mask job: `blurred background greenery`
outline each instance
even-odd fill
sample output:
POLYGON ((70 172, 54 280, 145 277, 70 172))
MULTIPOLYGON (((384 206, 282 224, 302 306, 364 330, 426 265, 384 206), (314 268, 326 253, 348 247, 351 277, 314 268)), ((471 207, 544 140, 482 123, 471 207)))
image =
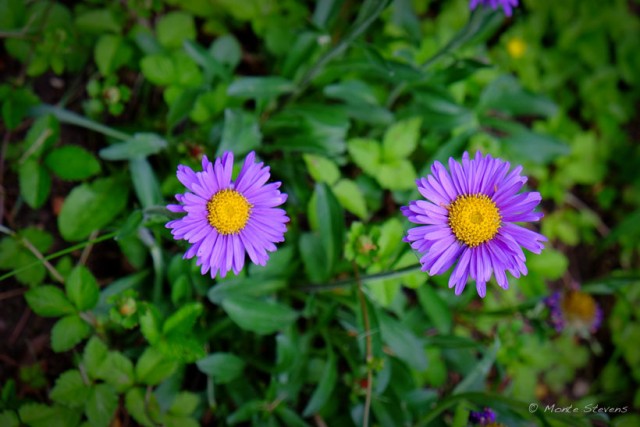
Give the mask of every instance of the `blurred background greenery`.
POLYGON ((48 1, 0 0, 2 148, 0 158, 1 371, 0 426, 216 425, 327 426, 468 425, 469 412, 491 407, 505 426, 640 426, 640 257, 640 115, 640 3, 636 0, 524 0, 511 18, 484 6, 470 14, 468 1, 390 0, 212 0, 48 1), (418 258, 400 238, 408 227, 398 208, 417 197, 414 180, 427 174, 433 161, 460 156, 464 150, 479 150, 524 166, 529 188, 543 194, 541 231, 550 241, 541 255, 527 254, 528 276, 512 280, 508 292, 492 284, 482 300, 471 285, 459 298, 446 286, 448 276, 430 277, 416 269, 418 258), (230 150, 240 158, 253 149, 271 167, 272 179, 282 181, 291 220, 285 240, 266 267, 249 266, 240 276, 214 280, 201 276, 163 225, 169 219, 163 206, 183 190, 174 173, 179 163, 197 168, 203 153, 212 158, 230 150), (543 410, 552 408, 580 408, 576 414, 543 410))

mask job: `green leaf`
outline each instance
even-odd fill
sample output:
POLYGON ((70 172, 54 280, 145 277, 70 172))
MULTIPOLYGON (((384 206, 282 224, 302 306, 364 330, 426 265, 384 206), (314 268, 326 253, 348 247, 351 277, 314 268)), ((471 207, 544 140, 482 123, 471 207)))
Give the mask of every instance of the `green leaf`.
POLYGON ((380 310, 377 313, 381 329, 382 337, 383 341, 392 349, 396 356, 414 368, 421 371, 426 369, 427 363, 424 347, 420 340, 404 325, 399 321, 380 310))
POLYGON ((225 109, 224 127, 220 144, 218 147, 216 156, 219 156, 226 151, 230 151, 239 156, 247 153, 259 147, 261 142, 262 137, 257 119, 254 115, 235 109, 225 109))
POLYGON ((370 86, 362 81, 358 80, 348 80, 348 81, 326 86, 323 90, 324 95, 331 98, 339 99, 348 103, 354 103, 358 105, 364 104, 377 105, 378 103, 375 90, 370 86))
POLYGON ((323 182, 332 185, 336 183, 341 176, 340 171, 335 163, 331 160, 323 156, 320 156, 308 154, 304 154, 303 158, 306 164, 308 172, 316 182, 323 182))
POLYGON ((140 328, 143 335, 151 344, 155 344, 160 340, 161 336, 161 321, 158 313, 156 307, 149 306, 140 316, 139 320, 140 324, 140 328))
POLYGON ((43 404, 33 403, 28 403, 21 406, 19 410, 19 416, 22 422, 30 427, 73 427, 77 426, 80 420, 81 413, 75 410, 56 405, 52 406, 48 406, 43 404))
POLYGON ((113 74, 120 68, 128 63, 133 58, 133 49, 127 43, 123 37, 119 35, 105 34, 100 37, 95 45, 94 54, 94 60, 100 72, 103 76, 108 76, 113 74))
POLYGON ((121 33, 121 24, 112 10, 106 9, 98 9, 96 10, 89 10, 80 12, 76 15, 75 24, 79 31, 90 33, 101 33, 106 32, 121 33))
POLYGON ((122 393, 131 387, 135 381, 134 367, 131 361, 121 353, 116 351, 110 351, 100 365, 96 378, 102 379, 109 384, 114 387, 117 392, 122 393))
POLYGON ((65 287, 67 295, 70 301, 76 306, 79 311, 84 311, 89 310, 95 307, 99 298, 99 288, 96 279, 86 267, 82 266, 78 266, 70 274, 65 283, 65 287))
POLYGON ((452 394, 457 394, 472 391, 484 390, 485 386, 484 382, 488 374, 496 359, 497 354, 500 347, 500 342, 497 338, 493 345, 488 349, 481 360, 472 368, 464 379, 459 383, 456 386, 453 390, 452 394))
POLYGON ((153 386, 158 384, 174 373, 178 366, 177 362, 169 359, 153 347, 148 347, 141 356, 137 362, 135 368, 135 373, 137 382, 144 384, 153 386))
POLYGON ((202 89, 193 89, 189 88, 182 91, 179 96, 171 101, 167 116, 167 120, 169 128, 172 129, 183 120, 191 113, 198 98, 202 93, 202 89))
POLYGON ((176 312, 171 315, 164 323, 162 330, 163 335, 175 334, 180 335, 191 333, 194 325, 198 317, 202 314, 204 309, 202 304, 198 302, 194 302, 183 306, 176 312))
POLYGON ((69 350, 91 334, 91 328, 87 323, 77 315, 69 315, 62 318, 56 322, 51 331, 51 341, 52 349, 56 352, 61 352, 69 350))
POLYGON ((60 135, 60 126, 59 121, 53 116, 48 114, 38 117, 29 129, 25 138, 24 145, 25 155, 29 158, 40 158, 42 154, 51 148, 56 142, 60 135))
POLYGON ((168 412, 173 415, 183 416, 185 417, 190 415, 194 413, 198 406, 200 402, 200 398, 197 394, 185 391, 178 393, 170 407, 168 412))
POLYGON ((232 34, 226 34, 217 38, 211 45, 209 50, 211 54, 218 62, 227 66, 229 70, 233 70, 240 63, 242 55, 242 50, 240 44, 232 34))
POLYGON ((51 178, 46 170, 37 160, 30 158, 20 165, 19 172, 20 194, 28 205, 35 209, 39 208, 47 201, 51 187, 51 178))
POLYGON ((40 316, 47 317, 57 317, 67 315, 75 312, 75 308, 60 289, 54 286, 48 285, 37 287, 26 292, 25 297, 31 309, 40 316))
POLYGON ((407 160, 397 160, 392 163, 387 163, 380 165, 377 174, 373 175, 378 181, 382 188, 393 190, 406 190, 414 188, 417 175, 412 163, 407 160))
POLYGON ((328 266, 327 269, 330 273, 341 257, 341 251, 345 236, 345 232, 344 213, 336 198, 326 184, 316 184, 315 191, 317 196, 316 211, 320 236, 324 250, 327 255, 328 266))
POLYGON ((0 424, 4 427, 19 427, 20 425, 20 421, 14 411, 6 410, 1 412, 0 413, 0 424))
POLYGON ((287 286, 287 282, 283 280, 271 279, 263 279, 257 280, 254 278, 245 278, 241 279, 231 279, 219 282, 209 290, 208 295, 209 300, 215 304, 221 304, 224 299, 240 295, 258 297, 276 293, 279 290, 287 286))
POLYGON ((221 352, 208 355, 207 357, 196 362, 198 369, 205 374, 213 378, 216 383, 221 384, 229 383, 240 376, 244 370, 245 364, 244 360, 234 354, 221 352))
POLYGON ((118 395, 114 389, 108 384, 98 384, 93 386, 89 393, 85 411, 88 420, 91 426, 100 427, 108 427, 111 423, 118 405, 118 395))
POLYGON ((152 427, 156 424, 149 418, 149 413, 158 415, 160 411, 158 403, 153 393, 149 393, 149 403, 146 402, 144 390, 140 388, 133 388, 128 391, 125 396, 125 406, 127 411, 134 419, 139 424, 146 427, 152 427))
POLYGON ((453 324, 453 317, 450 309, 445 300, 440 296, 436 290, 429 286, 423 286, 418 289, 418 292, 419 301, 425 313, 431 320, 441 334, 447 335, 450 334, 453 324))
POLYGON ((77 407, 81 407, 85 404, 87 395, 89 388, 83 381, 80 371, 75 369, 64 372, 60 375, 56 381, 54 388, 51 391, 49 396, 54 401, 63 405, 76 408, 77 407))
POLYGON ((37 249, 42 253, 46 253, 49 249, 53 242, 53 237, 47 232, 34 227, 27 227, 14 236, 8 236, 0 240, 0 268, 5 269, 13 269, 20 270, 16 273, 16 277, 19 282, 32 286, 35 286, 43 281, 46 275, 46 269, 42 263, 32 264, 38 261, 36 257, 25 245, 22 238, 26 239, 37 249))
POLYGON ((271 76, 269 77, 239 77, 228 87, 227 94, 234 97, 260 99, 269 99, 287 93, 292 92, 295 88, 294 84, 290 81, 281 77, 271 76))
POLYGON ((372 176, 376 176, 381 160, 381 149, 380 145, 377 141, 368 139, 355 138, 347 141, 347 148, 349 153, 356 165, 362 169, 366 173, 372 176))
POLYGON ((365 197, 359 187, 354 181, 346 179, 340 179, 332 188, 332 190, 340 204, 347 210, 365 221, 368 217, 368 214, 365 197))
POLYGON ((125 142, 115 144, 100 150, 98 154, 102 159, 111 161, 122 160, 128 160, 140 157, 144 157, 158 153, 164 150, 168 147, 167 141, 158 135, 153 133, 136 133, 133 138, 125 142))
POLYGON ((137 157, 129 161, 131 177, 136 194, 143 208, 161 205, 163 198, 161 193, 160 186, 156 176, 147 159, 143 157, 137 157))
POLYGON ((98 377, 102 364, 107 356, 108 352, 107 346, 98 338, 95 336, 89 340, 84 349, 83 360, 84 365, 90 378, 94 379, 98 377))
POLYGON ((392 161, 399 159, 404 159, 411 154, 417 147, 422 119, 418 117, 397 122, 386 131, 383 139, 382 154, 383 159, 392 161))
POLYGON ((307 417, 317 413, 328 403, 332 396, 333 391, 336 385, 338 376, 335 356, 332 350, 329 349, 328 355, 319 384, 313 393, 303 412, 303 416, 307 417))
POLYGON ((172 57, 166 54, 157 53, 143 57, 140 63, 141 72, 148 81, 156 85, 163 86, 167 86, 177 81, 178 76, 177 75, 176 65, 172 57))
POLYGON ((307 276, 312 283, 321 283, 329 279, 330 275, 330 271, 328 269, 327 254, 322 245, 321 239, 317 234, 311 233, 304 233, 300 235, 299 244, 299 248, 307 276))
POLYGON ((492 109, 498 110, 515 116, 522 115, 534 115, 547 117, 551 117, 556 114, 558 109, 556 105, 549 99, 540 95, 533 94, 524 90, 516 78, 510 75, 506 75, 493 80, 484 90, 479 100, 478 109, 483 112, 492 109))
POLYGON ((100 165, 96 158, 90 153, 81 147, 73 145, 65 145, 50 152, 45 159, 45 165, 55 174, 60 178, 64 180, 82 180, 97 174, 101 171, 100 165))
POLYGON ((158 40, 162 46, 169 49, 181 47, 186 40, 194 40, 196 37, 196 30, 193 16, 185 12, 176 11, 165 14, 161 17, 156 25, 156 29, 158 40))
POLYGON ((68 241, 77 241, 88 237, 93 231, 98 230, 109 224, 125 207, 128 199, 128 188, 119 180, 115 178, 100 178, 89 184, 83 184, 74 188, 66 199, 58 218, 58 227, 63 238, 68 241))
POLYGON ((296 320, 298 315, 295 311, 288 306, 274 301, 266 301, 248 296, 238 296, 223 299, 222 306, 231 319, 241 328, 255 333, 261 335, 268 335, 285 328, 296 320))

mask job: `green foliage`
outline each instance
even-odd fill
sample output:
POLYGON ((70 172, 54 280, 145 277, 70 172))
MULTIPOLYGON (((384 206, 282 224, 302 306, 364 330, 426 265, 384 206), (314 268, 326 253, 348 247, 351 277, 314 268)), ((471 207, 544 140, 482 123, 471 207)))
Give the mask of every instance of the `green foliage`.
POLYGON ((0 0, 0 31, 5 54, 0 95, 3 135, 0 163, 0 266, 8 334, 7 365, 0 382, 0 426, 107 426, 125 423, 147 426, 250 425, 285 426, 368 425, 468 425, 469 413, 490 406, 504 425, 636 425, 640 398, 640 313, 639 272, 640 154, 634 143, 638 121, 640 20, 629 2, 525 0, 510 19, 486 6, 469 13, 469 1, 366 0, 361 2, 280 0, 154 0, 65 2, 0 0), (401 240, 410 225, 399 208, 422 198, 414 185, 434 164, 479 150, 523 167, 527 190, 541 192, 543 220, 530 226, 549 238, 541 255, 524 252, 528 274, 509 278, 510 290, 501 290, 492 278, 484 300, 477 298, 472 280, 460 297, 447 288, 450 272, 431 277, 420 269, 420 253, 401 240), (235 153, 234 178, 245 155, 253 150, 286 195, 287 232, 264 266, 253 265, 247 256, 243 271, 225 278, 202 276, 199 262, 182 258, 191 243, 174 241, 165 224, 183 215, 163 208, 185 189, 174 174, 179 164, 199 170, 202 154, 212 160, 229 151, 235 153), (597 334, 586 327, 554 331, 545 300, 553 292, 579 288, 598 304, 604 320, 597 334), (529 403, 541 401, 566 406, 628 407, 625 413, 573 414, 529 413, 529 403))

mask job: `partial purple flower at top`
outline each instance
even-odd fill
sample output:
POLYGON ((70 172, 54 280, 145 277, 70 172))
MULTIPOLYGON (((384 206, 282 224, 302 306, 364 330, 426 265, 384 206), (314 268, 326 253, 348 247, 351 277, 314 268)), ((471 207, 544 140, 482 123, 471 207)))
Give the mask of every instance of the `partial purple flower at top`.
POLYGON ((175 239, 185 240, 192 244, 185 254, 183 258, 197 257, 203 275, 209 271, 212 278, 219 272, 222 278, 231 270, 237 275, 244 266, 246 252, 254 264, 265 265, 269 257, 268 253, 276 250, 275 243, 284 241, 285 225, 289 220, 284 210, 275 208, 286 201, 287 195, 279 191, 280 182, 266 184, 270 176, 269 167, 263 167, 263 163, 255 163, 255 152, 248 154, 236 180, 232 181, 233 157, 232 152, 226 152, 212 164, 205 155, 202 160, 202 171, 196 172, 184 165, 178 165, 177 177, 188 191, 183 194, 177 194, 176 198, 180 204, 173 204, 166 206, 171 212, 187 213, 182 218, 168 222, 166 227, 171 229, 175 239))
POLYGON ((508 289, 507 271, 516 278, 528 274, 522 247, 534 253, 540 253, 547 238, 538 233, 517 225, 517 222, 538 221, 544 214, 533 211, 542 199, 538 192, 519 192, 528 179, 520 175, 521 165, 510 171, 511 163, 477 153, 473 160, 465 151, 461 163, 449 158, 449 171, 438 161, 431 166, 432 174, 417 180, 418 191, 428 200, 412 201, 400 210, 408 219, 419 226, 409 229, 405 239, 421 256, 422 270, 432 275, 442 274, 456 263, 449 280, 449 287, 455 287, 456 296, 461 294, 469 279, 475 280, 478 294, 483 298, 486 294, 486 284, 493 274, 499 286, 508 289))
POLYGON ((485 408, 481 411, 471 411, 469 415, 469 421, 473 424, 478 425, 485 426, 491 423, 495 423, 496 419, 496 414, 491 408, 485 408))
POLYGON ((498 7, 502 7, 505 13, 505 15, 510 17, 514 8, 518 6, 518 0, 470 0, 470 9, 473 10, 479 5, 481 4, 485 6, 489 6, 494 9, 497 9, 498 7))

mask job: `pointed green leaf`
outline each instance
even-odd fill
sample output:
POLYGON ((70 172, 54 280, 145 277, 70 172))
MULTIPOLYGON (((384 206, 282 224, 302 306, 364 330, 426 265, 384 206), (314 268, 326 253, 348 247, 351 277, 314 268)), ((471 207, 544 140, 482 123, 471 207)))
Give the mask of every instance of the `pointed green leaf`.
POLYGON ((99 288, 96 279, 86 267, 82 266, 77 266, 70 274, 65 283, 65 287, 69 300, 76 306, 79 311, 84 311, 89 310, 95 307, 99 298, 99 288))
POLYGON ((29 290, 25 295, 26 300, 33 311, 37 314, 44 317, 57 317, 67 315, 75 312, 75 308, 60 289, 54 286, 48 285, 44 285, 29 290))

